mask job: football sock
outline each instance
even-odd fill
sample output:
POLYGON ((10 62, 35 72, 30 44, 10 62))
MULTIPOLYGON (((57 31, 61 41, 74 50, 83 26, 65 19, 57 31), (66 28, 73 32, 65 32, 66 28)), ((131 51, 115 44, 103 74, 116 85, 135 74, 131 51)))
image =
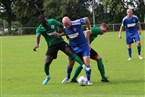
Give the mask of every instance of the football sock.
POLYGON ((87 71, 86 72, 86 76, 89 82, 91 75, 91 70, 87 71))
POLYGON ((76 80, 76 79, 80 73, 82 69, 82 66, 80 65, 78 65, 72 78, 72 80, 76 80))
POLYGON ((138 54, 139 56, 141 52, 141 46, 137 46, 138 54))
POLYGON ((82 59, 75 54, 72 54, 70 57, 72 58, 82 66, 83 64, 83 63, 82 59))
POLYGON ((49 75, 49 65, 45 64, 44 65, 44 70, 47 76, 49 75))
POLYGON ((132 52, 132 49, 130 48, 128 48, 128 54, 130 58, 132 58, 132 54, 131 56, 132 52))
POLYGON ((102 58, 101 58, 97 60, 97 64, 99 65, 97 65, 100 72, 102 78, 106 77, 105 76, 105 72, 104 67, 102 60, 102 58))
POLYGON ((67 75, 66 75, 69 80, 72 70, 72 67, 71 69, 68 65, 67 68, 67 75))

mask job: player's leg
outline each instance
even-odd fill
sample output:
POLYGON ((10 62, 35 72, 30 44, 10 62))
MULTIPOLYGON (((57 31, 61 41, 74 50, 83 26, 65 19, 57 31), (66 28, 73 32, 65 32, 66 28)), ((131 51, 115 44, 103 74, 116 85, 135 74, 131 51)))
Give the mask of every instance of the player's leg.
POLYGON ((132 58, 132 52, 131 45, 133 42, 133 40, 131 36, 127 36, 126 41, 127 47, 128 45, 128 56, 129 56, 128 60, 131 60, 132 58))
POLYGON ((128 60, 131 60, 132 58, 132 53, 131 44, 128 44, 128 56, 129 56, 128 60))
POLYGON ((137 46, 138 53, 139 59, 143 59, 143 57, 141 57, 141 43, 140 38, 138 34, 137 34, 133 36, 135 37, 134 38, 136 42, 137 46))
POLYGON ((143 59, 143 57, 141 55, 141 42, 139 41, 135 42, 137 43, 137 47, 139 59, 143 59))
POLYGON ((72 76, 71 82, 77 82, 77 80, 76 80, 82 69, 82 66, 80 65, 79 64, 75 70, 73 77, 72 76))
POLYGON ((46 57, 44 67, 44 71, 46 75, 46 77, 44 81, 43 80, 43 85, 46 85, 50 79, 50 72, 49 74, 50 65, 54 58, 55 60, 57 57, 58 47, 56 46, 52 46, 50 47, 49 47, 46 53, 46 57))
POLYGON ((104 82, 109 82, 109 81, 105 75, 105 71, 104 66, 102 59, 96 51, 91 48, 90 55, 91 53, 90 58, 92 59, 96 61, 97 61, 97 63, 98 69, 100 73, 102 78, 101 81, 104 82))
MULTIPOLYGON (((70 78, 73 67, 73 66, 75 62, 74 60, 69 60, 69 65, 67 66, 66 77, 65 77, 63 81, 62 79, 62 84, 65 84, 70 78)), ((81 64, 80 66, 82 67, 81 64)))
POLYGON ((43 85, 46 85, 50 79, 49 69, 51 68, 49 68, 52 61, 53 61, 53 57, 49 56, 46 55, 46 57, 44 67, 44 71, 46 75, 46 77, 44 81, 43 80, 43 85))
POLYGON ((69 45, 65 42, 63 42, 60 48, 60 50, 61 50, 67 55, 77 62, 78 63, 87 71, 91 70, 90 69, 90 68, 86 66, 86 63, 84 66, 84 63, 80 57, 75 54, 69 45))
MULTIPOLYGON (((86 66, 90 67, 90 50, 86 51, 88 50, 84 51, 82 55, 83 57, 84 62, 86 65, 86 66)), ((87 71, 86 72, 86 76, 88 80, 87 84, 90 85, 92 85, 91 78, 91 70, 87 71)))

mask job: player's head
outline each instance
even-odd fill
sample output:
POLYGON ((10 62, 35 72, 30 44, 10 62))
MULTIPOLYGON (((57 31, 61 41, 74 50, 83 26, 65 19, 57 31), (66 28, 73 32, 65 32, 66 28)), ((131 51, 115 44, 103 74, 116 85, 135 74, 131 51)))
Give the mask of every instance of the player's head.
POLYGON ((46 29, 47 27, 47 21, 45 17, 46 16, 40 15, 38 20, 39 20, 40 25, 41 23, 46 29))
POLYGON ((132 13, 133 13, 132 9, 128 8, 130 9, 127 9, 127 15, 128 17, 132 17, 132 13))
POLYGON ((71 21, 69 17, 65 16, 64 18, 63 16, 62 22, 64 26, 68 29, 71 27, 71 21))
POLYGON ((103 23, 100 25, 101 33, 100 32, 101 35, 108 31, 108 25, 106 23, 103 23))

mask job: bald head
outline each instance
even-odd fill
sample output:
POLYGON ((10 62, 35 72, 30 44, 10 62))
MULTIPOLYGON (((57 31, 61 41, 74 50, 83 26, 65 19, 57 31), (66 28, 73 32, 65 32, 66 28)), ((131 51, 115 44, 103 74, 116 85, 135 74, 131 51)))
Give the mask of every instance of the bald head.
POLYGON ((71 26, 71 21, 69 17, 65 16, 66 17, 63 17, 62 21, 63 25, 67 28, 70 28, 71 26))
POLYGON ((132 17, 133 12, 132 9, 127 9, 127 15, 128 17, 132 17))

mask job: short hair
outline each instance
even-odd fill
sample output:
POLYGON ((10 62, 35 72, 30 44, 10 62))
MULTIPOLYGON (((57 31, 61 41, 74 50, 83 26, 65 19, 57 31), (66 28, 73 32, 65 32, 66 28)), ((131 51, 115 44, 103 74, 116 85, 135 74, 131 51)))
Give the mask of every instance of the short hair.
POLYGON ((106 28, 108 29, 106 30, 109 30, 108 25, 105 23, 103 23, 99 26, 102 26, 106 28))
POLYGON ((42 23, 45 21, 46 21, 46 17, 44 15, 40 15, 38 19, 39 22, 42 23))

